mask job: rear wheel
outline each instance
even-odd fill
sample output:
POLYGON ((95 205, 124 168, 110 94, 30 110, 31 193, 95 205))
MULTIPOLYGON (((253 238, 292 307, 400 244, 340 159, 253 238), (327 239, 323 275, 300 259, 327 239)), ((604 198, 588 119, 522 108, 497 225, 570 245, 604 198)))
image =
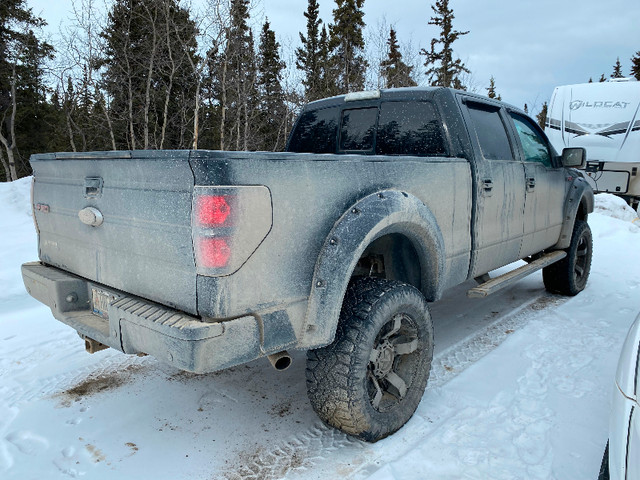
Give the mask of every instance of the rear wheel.
POLYGON ((410 419, 422 398, 429 374, 433 352, 433 330, 426 300, 417 289, 404 283, 374 278, 365 278, 352 283, 346 294, 335 339, 330 345, 307 353, 307 385, 309 398, 315 411, 325 423, 363 440, 374 442, 395 432, 410 419))
POLYGON ((584 290, 589 276, 592 258, 592 236, 590 228, 587 222, 582 220, 576 220, 570 245, 567 250, 567 255, 564 259, 549 266, 543 269, 543 279, 546 289, 551 292, 566 295, 573 296, 584 290))

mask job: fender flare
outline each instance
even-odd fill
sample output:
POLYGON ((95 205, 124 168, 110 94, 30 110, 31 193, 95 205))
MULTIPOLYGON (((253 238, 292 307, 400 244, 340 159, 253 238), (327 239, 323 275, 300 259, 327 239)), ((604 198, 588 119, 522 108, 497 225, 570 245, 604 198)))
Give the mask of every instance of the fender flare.
POLYGON ((352 274, 358 261, 365 250, 373 241, 387 234, 396 233, 406 236, 412 243, 420 260, 422 292, 429 301, 441 297, 445 275, 445 246, 443 237, 434 215, 426 205, 416 197, 405 192, 393 190, 385 190, 368 195, 349 208, 334 225, 321 249, 316 262, 306 315, 299 346, 303 348, 316 348, 331 343, 334 338, 345 293, 352 274))
POLYGON ((558 243, 551 248, 554 249, 564 249, 569 247, 571 240, 573 230, 580 206, 583 205, 586 214, 592 213, 594 209, 594 194, 592 188, 582 176, 581 172, 573 172, 575 176, 570 186, 565 201, 563 222, 560 237, 558 243))

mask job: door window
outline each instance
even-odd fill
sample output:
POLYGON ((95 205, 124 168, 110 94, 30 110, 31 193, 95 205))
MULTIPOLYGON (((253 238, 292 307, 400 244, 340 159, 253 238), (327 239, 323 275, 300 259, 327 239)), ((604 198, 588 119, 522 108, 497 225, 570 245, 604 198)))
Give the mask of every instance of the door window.
POLYGON ((552 167, 551 157, 547 143, 545 139, 537 129, 533 126, 529 120, 522 116, 514 113, 510 113, 513 119, 522 145, 526 161, 531 162, 538 162, 548 167, 552 167))
POLYGON ((476 103, 468 103, 468 111, 471 118, 472 124, 474 130, 484 158, 488 160, 513 160, 514 158, 505 128, 497 108, 487 105, 476 103))
POLYGON ((427 102, 384 102, 381 106, 379 123, 376 142, 376 153, 382 155, 401 155, 430 156, 446 155, 445 143, 440 120, 433 105, 427 102))

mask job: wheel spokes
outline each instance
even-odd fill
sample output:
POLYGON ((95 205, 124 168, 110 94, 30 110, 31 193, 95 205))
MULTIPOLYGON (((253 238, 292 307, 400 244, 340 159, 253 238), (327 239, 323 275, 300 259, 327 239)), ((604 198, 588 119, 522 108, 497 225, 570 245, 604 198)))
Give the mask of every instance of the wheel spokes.
POLYGON ((378 381, 373 374, 370 373, 369 375, 372 382, 376 390, 376 392, 374 396, 371 400, 372 406, 377 409, 379 408, 380 403, 383 396, 383 393, 378 381))
POLYGON ((386 334, 382 337, 383 340, 388 338, 395 334, 400 330, 402 323, 402 315, 397 315, 392 319, 393 323, 393 326, 391 330, 386 334))
POLYGON ((398 399, 402 399, 406 395, 407 389, 406 384, 402 378, 398 376, 395 372, 391 371, 384 378, 387 382, 396 389, 399 395, 398 399))
POLYGON ((394 344, 394 353, 397 355, 406 355, 412 353, 417 349, 418 345, 418 341, 417 337, 412 340, 408 342, 404 343, 398 343, 394 344))
POLYGON ((576 264, 575 267, 575 272, 577 273, 578 277, 581 277, 584 273, 584 268, 581 266, 576 264))
POLYGON ((576 253, 578 257, 579 256, 582 257, 582 256, 586 256, 587 254, 588 249, 586 245, 582 246, 584 247, 578 249, 576 253))

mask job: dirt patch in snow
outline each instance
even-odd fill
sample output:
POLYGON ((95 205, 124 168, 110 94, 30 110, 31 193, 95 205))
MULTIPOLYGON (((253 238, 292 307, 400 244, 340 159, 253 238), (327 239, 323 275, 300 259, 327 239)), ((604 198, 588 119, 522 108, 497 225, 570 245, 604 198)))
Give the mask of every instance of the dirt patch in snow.
POLYGON ((89 452, 94 463, 105 462, 106 458, 102 452, 102 451, 98 449, 98 448, 91 444, 86 444, 88 445, 85 445, 86 450, 89 452))
POLYGON ((143 367, 139 365, 131 365, 120 371, 116 371, 108 373, 92 374, 80 382, 64 391, 57 393, 54 397, 60 399, 62 407, 68 407, 73 403, 78 402, 88 397, 104 392, 116 389, 130 381, 134 373, 140 371, 143 367))
POLYGON ((532 310, 537 311, 545 309, 550 306, 558 305, 566 301, 566 297, 558 295, 547 294, 539 298, 529 306, 532 310))

